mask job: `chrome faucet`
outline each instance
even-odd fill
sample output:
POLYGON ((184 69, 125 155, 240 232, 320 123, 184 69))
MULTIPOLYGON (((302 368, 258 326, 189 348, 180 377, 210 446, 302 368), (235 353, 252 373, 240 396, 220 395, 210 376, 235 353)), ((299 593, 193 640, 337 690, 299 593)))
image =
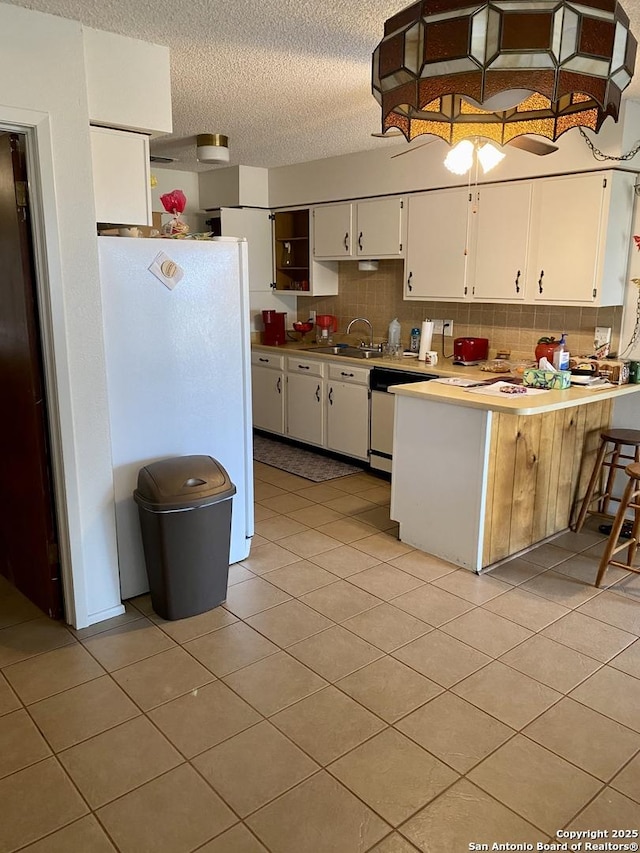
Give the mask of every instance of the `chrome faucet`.
MULTIPOLYGON (((366 318, 361 317, 352 319, 349 323, 346 330, 346 334, 349 334, 352 327, 356 322, 361 322, 368 324, 370 337, 368 346, 372 349, 374 348, 373 335, 373 330, 371 322, 366 318)), ((361 345, 364 346, 367 344, 363 341, 361 345)))

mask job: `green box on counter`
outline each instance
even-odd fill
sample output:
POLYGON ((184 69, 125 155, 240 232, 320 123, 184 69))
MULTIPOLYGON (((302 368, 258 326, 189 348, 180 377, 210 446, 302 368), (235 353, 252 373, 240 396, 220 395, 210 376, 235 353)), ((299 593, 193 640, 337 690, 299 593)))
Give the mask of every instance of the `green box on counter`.
POLYGON ((567 370, 556 371, 544 370, 536 368, 529 368, 524 370, 523 379, 523 385, 536 388, 543 389, 563 390, 569 388, 571 383, 570 381, 571 373, 567 370))

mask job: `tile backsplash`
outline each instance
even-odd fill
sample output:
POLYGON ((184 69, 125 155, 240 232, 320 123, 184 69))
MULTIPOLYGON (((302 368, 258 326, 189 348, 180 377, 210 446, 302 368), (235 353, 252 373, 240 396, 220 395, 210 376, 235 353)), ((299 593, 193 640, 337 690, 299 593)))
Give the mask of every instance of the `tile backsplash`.
MULTIPOLYGON (((493 303, 413 302, 403 300, 404 266, 402 260, 379 261, 379 269, 374 272, 361 272, 356 262, 339 262, 339 295, 298 299, 298 319, 307 319, 308 310, 337 315, 339 332, 335 337, 339 340, 350 320, 356 317, 365 317, 371 321, 376 341, 386 339, 389 322, 396 316, 401 324, 403 345, 408 346, 410 329, 428 318, 453 319, 453 337, 471 335, 488 338, 491 358, 499 350, 510 350, 512 359, 532 359, 538 338, 546 334, 558 338, 563 331, 567 333, 569 352, 577 354, 592 354, 595 326, 612 327, 612 352, 617 352, 622 314, 622 306, 604 308, 497 304, 493 303)), ((363 324, 354 327, 355 336, 367 337, 367 327, 363 324)), ((442 351, 442 336, 433 339, 433 348, 442 351)), ((447 355, 452 349, 452 337, 444 340, 447 355)))

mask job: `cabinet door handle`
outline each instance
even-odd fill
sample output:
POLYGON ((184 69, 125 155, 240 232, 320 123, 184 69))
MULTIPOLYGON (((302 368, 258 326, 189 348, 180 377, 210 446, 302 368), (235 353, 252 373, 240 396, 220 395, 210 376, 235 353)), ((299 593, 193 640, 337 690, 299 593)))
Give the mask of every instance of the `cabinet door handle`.
POLYGON ((280 377, 279 376, 276 385, 277 391, 280 395, 281 394, 282 388, 282 378, 280 377))
POLYGON ((539 293, 542 294, 543 292, 543 285, 542 283, 544 275, 544 270, 541 270, 541 271, 538 283, 539 289, 539 293))
POLYGON ((408 276, 407 283, 408 290, 411 292, 412 290, 412 286, 411 282, 413 273, 410 271, 408 276))
POLYGON ((320 384, 318 384, 315 395, 317 401, 320 402, 320 384))
POLYGON ((349 236, 349 233, 347 232, 344 237, 344 247, 347 252, 349 251, 349 244, 348 240, 349 236))
POLYGON ((329 391, 328 398, 330 406, 331 405, 333 405, 333 388, 331 387, 329 391))
POLYGON ((515 288, 516 294, 520 292, 519 280, 521 273, 520 269, 519 271, 518 269, 517 274, 515 280, 515 288))
POLYGON ((354 375, 355 374, 342 371, 341 374, 341 375, 345 377, 349 377, 354 378, 354 375))
POLYGON ((358 246, 360 251, 364 250, 363 249, 362 241, 363 233, 364 232, 360 232, 359 234, 358 241, 358 246))
POLYGON ((298 364, 298 368, 304 370, 308 370, 311 368, 307 365, 298 364))
POLYGON ((259 361, 265 363, 269 363, 270 359, 269 358, 259 357, 259 361))

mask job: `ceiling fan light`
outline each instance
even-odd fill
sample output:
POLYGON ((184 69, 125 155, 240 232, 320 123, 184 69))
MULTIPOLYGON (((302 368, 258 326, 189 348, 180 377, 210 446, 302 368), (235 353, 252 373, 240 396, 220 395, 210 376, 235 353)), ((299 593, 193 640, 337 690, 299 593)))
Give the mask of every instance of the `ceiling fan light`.
POLYGON ((500 163, 505 158, 505 153, 501 151, 490 143, 486 143, 477 149, 477 156, 484 173, 488 172, 500 163))
POLYGON ((458 175, 462 175, 469 171, 473 164, 474 144, 469 140, 462 140, 449 151, 444 161, 445 167, 451 172, 458 175))
POLYGON ((199 134, 196 139, 197 149, 197 158, 199 162, 209 164, 228 164, 229 158, 228 137, 221 134, 199 134))

